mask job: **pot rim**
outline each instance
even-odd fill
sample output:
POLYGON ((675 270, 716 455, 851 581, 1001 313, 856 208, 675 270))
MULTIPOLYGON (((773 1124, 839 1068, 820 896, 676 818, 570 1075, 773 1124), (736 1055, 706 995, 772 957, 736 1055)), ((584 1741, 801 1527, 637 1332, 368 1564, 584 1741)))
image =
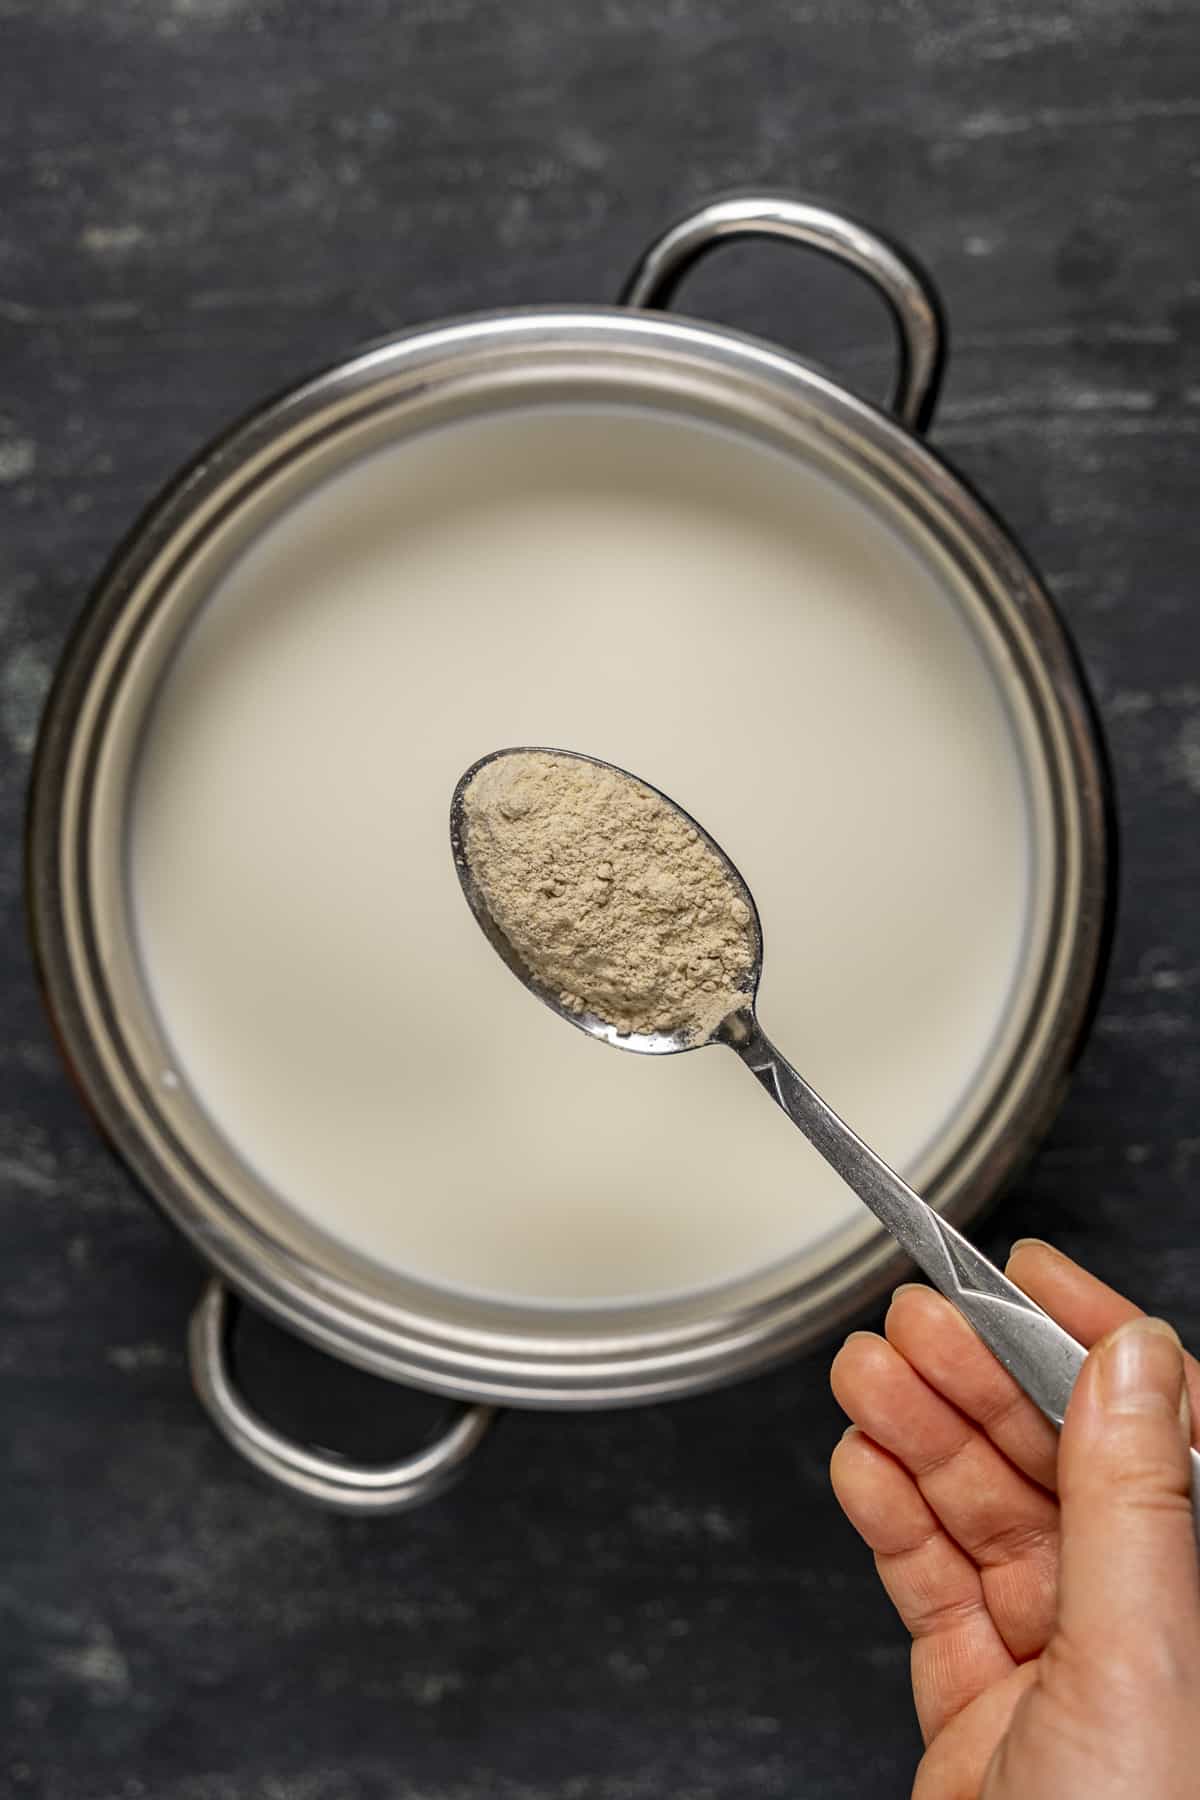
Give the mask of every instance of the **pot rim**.
POLYGON ((972 1152, 974 1162, 959 1191, 929 1195, 955 1224, 975 1216, 1020 1164, 1055 1113, 1095 1009, 1111 938, 1115 893, 1115 844, 1111 785, 1101 733, 1071 638, 1034 570, 995 515, 948 463, 891 417, 790 352, 725 327, 610 308, 553 306, 473 314, 391 335, 271 397, 213 440, 143 513, 101 576, 59 662, 35 752, 27 821, 27 904, 39 980, 64 1057, 102 1134, 159 1207, 233 1287, 304 1337, 376 1373, 463 1398, 529 1407, 644 1403, 730 1380, 779 1360, 874 1301, 906 1267, 894 1247, 867 1218, 841 1262, 779 1291, 741 1303, 709 1296, 706 1316, 629 1331, 587 1317, 573 1337, 430 1323, 412 1309, 384 1308, 238 1216, 198 1168, 163 1160, 160 1131, 147 1128, 146 1100, 114 1046, 116 1019, 81 908, 87 783, 108 718, 96 681, 116 682, 132 649, 115 638, 222 520, 242 515, 275 471, 372 418, 399 421, 432 392, 458 390, 470 364, 512 390, 528 386, 534 362, 550 381, 580 381, 585 366, 609 390, 666 368, 733 404, 753 394, 800 451, 802 428, 887 490, 894 513, 931 536, 987 603, 1026 658, 1074 832, 1069 940, 1054 945, 1053 1003, 1035 1048, 1024 1055, 1019 1102, 972 1152))

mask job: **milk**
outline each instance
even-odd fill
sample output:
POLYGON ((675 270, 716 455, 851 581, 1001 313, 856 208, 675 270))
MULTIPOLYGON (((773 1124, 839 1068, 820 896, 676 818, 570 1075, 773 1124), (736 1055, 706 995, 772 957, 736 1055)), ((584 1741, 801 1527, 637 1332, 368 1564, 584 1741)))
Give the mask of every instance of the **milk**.
POLYGON ((974 637, 935 576, 862 502, 778 452, 709 426, 618 409, 532 410, 458 424, 360 460, 274 523, 221 580, 162 684, 144 744, 128 827, 133 911, 144 969, 175 1058, 173 1075, 194 1089, 223 1135, 285 1204, 376 1263, 455 1289, 541 1302, 640 1300, 726 1281, 818 1241, 854 1216, 857 1204, 724 1050, 642 1059, 584 1038, 532 999, 486 943, 462 899, 448 847, 447 812, 454 781, 475 758, 505 744, 561 745, 617 762, 661 787, 700 819, 740 866, 759 903, 767 946, 759 1015, 781 1049, 884 1155, 908 1170, 963 1098, 1004 1019, 1024 945, 1031 848, 1019 763, 1003 704, 974 637))

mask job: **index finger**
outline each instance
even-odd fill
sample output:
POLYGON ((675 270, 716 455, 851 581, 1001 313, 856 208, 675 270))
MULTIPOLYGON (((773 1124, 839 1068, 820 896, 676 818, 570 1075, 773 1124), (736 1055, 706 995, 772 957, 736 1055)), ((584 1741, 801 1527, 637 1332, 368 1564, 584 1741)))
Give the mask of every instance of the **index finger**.
MULTIPOLYGON (((1023 1239, 1014 1244, 1005 1270, 1008 1276, 1088 1350, 1115 1328, 1133 1318, 1144 1316, 1141 1308, 1051 1246, 1035 1239, 1023 1239)), ((1200 1448, 1200 1361, 1185 1352, 1185 1378, 1189 1392, 1193 1425, 1193 1440, 1200 1448)))

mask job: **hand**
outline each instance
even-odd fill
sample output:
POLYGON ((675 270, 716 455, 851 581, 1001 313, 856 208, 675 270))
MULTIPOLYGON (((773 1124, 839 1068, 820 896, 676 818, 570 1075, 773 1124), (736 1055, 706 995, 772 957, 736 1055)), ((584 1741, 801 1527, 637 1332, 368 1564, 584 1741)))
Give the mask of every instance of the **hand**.
POLYGON ((859 1331, 849 1337, 832 1365, 832 1390, 853 1423, 833 1453, 831 1475, 839 1503, 874 1554, 879 1575, 912 1638, 912 1688, 926 1748, 913 1789, 914 1800, 1195 1800, 1200 1793, 1200 1567, 1189 1499, 1189 1413, 1200 1420, 1200 1364, 1181 1353, 1174 1334, 1050 1247, 1027 1240, 1014 1248, 1007 1274, 1084 1345, 1094 1345, 1073 1392, 1061 1440, 947 1301, 930 1289, 907 1285, 894 1295, 882 1337, 859 1331))

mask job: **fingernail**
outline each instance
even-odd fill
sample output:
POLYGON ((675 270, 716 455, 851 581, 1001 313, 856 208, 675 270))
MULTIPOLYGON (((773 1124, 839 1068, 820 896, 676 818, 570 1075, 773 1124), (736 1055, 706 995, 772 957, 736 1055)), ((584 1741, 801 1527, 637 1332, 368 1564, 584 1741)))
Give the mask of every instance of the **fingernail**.
POLYGON ((846 1439, 855 1434, 858 1428, 854 1423, 851 1423, 843 1432, 839 1441, 843 1443, 846 1439))
POLYGON ((1062 1255, 1056 1248, 1045 1241, 1035 1237, 1023 1237, 1014 1241, 1009 1251, 1009 1261, 1019 1251, 1025 1248, 1036 1248, 1057 1255, 1062 1255))
POLYGON ((902 1295, 908 1292, 931 1292, 924 1284, 916 1282, 907 1282, 899 1285, 894 1289, 891 1298, 891 1302, 895 1302, 902 1295))
POLYGON ((1117 1413, 1145 1413, 1167 1404, 1184 1421, 1186 1417, 1186 1394, 1184 1389, 1182 1352, 1179 1339, 1170 1325, 1157 1318, 1138 1318, 1123 1325, 1109 1337, 1102 1349, 1100 1376, 1101 1397, 1108 1410, 1117 1413))

